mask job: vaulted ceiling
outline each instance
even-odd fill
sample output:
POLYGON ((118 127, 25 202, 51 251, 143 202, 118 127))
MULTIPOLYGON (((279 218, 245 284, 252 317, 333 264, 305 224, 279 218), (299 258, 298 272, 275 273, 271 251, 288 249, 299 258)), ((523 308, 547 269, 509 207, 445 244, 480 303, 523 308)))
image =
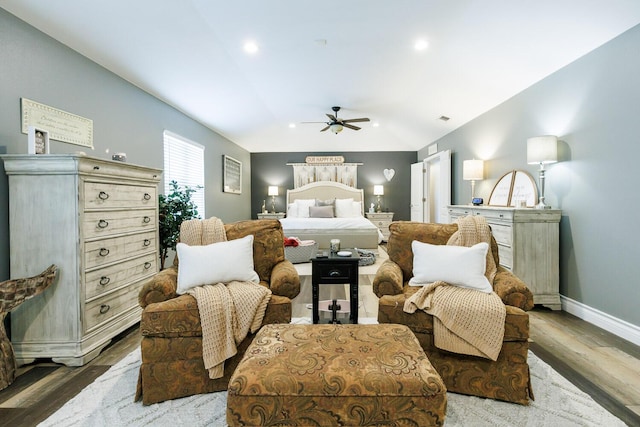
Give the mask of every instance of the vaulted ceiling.
POLYGON ((96 1, 78 0, 0 0, 0 6, 37 28, 252 152, 297 151, 417 151, 632 27, 640 23, 640 1, 636 0, 341 0, 256 0, 234 1, 202 0, 126 0, 96 1), (321 129, 326 121, 332 106, 341 106, 340 118, 369 117, 371 122, 356 123, 362 130, 345 129, 337 135, 321 129), (253 42, 258 51, 247 53, 244 44, 253 42), (422 40, 422 50, 414 45, 422 40))

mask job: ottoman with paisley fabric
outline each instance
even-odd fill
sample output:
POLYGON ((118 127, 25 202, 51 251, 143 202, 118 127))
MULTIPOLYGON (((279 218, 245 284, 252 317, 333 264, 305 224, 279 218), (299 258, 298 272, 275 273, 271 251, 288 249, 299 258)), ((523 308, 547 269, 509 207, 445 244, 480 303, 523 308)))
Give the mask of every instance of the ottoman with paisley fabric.
POLYGON ((264 325, 257 334, 231 378, 229 384, 227 406, 227 421, 230 426, 253 426, 276 425, 299 426, 346 426, 369 425, 400 426, 440 426, 444 424, 446 407, 446 388, 441 378, 432 366, 411 330, 403 325, 342 325, 338 324, 294 325, 264 325))

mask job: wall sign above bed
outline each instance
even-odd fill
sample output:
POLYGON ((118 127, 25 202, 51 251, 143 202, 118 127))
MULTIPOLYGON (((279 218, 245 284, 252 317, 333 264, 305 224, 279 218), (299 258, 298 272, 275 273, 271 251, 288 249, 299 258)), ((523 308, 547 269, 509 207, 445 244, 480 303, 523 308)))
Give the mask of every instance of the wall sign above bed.
MULTIPOLYGON (((294 188, 298 188, 310 183, 328 181, 341 183, 351 187, 357 188, 357 167, 363 163, 346 163, 342 162, 338 163, 287 163, 293 167, 294 181, 294 188)), ((343 158, 340 156, 328 156, 324 157, 308 156, 306 160, 313 159, 330 159, 343 158)))

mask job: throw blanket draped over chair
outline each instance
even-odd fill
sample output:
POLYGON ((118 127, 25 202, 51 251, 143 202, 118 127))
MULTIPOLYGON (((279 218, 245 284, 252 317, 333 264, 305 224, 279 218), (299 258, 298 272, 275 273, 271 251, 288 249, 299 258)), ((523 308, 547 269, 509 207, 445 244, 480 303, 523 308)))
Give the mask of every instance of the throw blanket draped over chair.
MULTIPOLYGON (((221 378, 224 373, 224 361, 237 353, 236 344, 242 342, 249 332, 254 333, 260 328, 269 301, 271 297, 271 290, 254 282, 233 281, 229 283, 210 284, 189 289, 188 293, 196 299, 202 328, 203 358, 205 367, 208 371, 211 379, 221 378)), ((182 222, 180 233, 181 242, 191 246, 196 245, 206 245, 219 242, 227 241, 224 225, 220 219, 214 217, 207 220, 195 220, 182 222)))
MULTIPOLYGON (((411 314, 420 309, 434 316, 434 345, 440 349, 462 354, 475 355, 496 361, 503 343, 506 308, 500 297, 495 292, 487 293, 451 285, 441 281, 437 281, 423 287, 404 302, 404 311, 411 314)), ((453 234, 446 245, 471 246, 484 241, 491 245, 491 231, 484 217, 476 216, 468 216, 458 220, 458 231, 453 234)), ((490 249, 487 254, 486 276, 492 286, 497 268, 490 249)))

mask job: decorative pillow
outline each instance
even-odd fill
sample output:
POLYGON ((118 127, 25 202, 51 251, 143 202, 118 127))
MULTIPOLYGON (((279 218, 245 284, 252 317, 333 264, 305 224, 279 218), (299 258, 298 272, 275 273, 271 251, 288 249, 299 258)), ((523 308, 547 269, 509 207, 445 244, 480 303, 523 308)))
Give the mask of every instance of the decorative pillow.
POLYGON ((354 201, 352 197, 347 199, 335 199, 335 216, 338 218, 347 218, 352 217, 353 213, 353 203, 354 201))
POLYGON ((248 235, 243 238, 201 246, 189 246, 183 243, 178 243, 176 249, 179 261, 177 284, 177 294, 183 294, 189 289, 194 287, 208 284, 227 283, 235 280, 240 281, 250 281, 259 283, 260 279, 254 269, 253 256, 253 235, 248 235))
POLYGON ((331 206, 311 206, 313 207, 309 207, 309 217, 312 218, 333 218, 333 207, 331 206))
POLYGON ((413 240, 412 244, 413 258, 413 277, 408 284, 415 286, 420 286, 440 280, 456 286, 474 289, 487 293, 491 293, 493 289, 485 275, 486 267, 486 257, 489 246, 486 242, 479 243, 470 247, 428 244, 413 240))
POLYGON ((335 216, 335 199, 330 199, 324 200, 316 199, 316 205, 317 207, 330 206, 332 210, 332 217, 335 216))
POLYGON ((298 217, 298 205, 295 203, 289 203, 287 207, 287 217, 292 218, 298 217))
POLYGON ((315 199, 296 199, 295 202, 297 206, 298 210, 298 217, 303 218, 308 218, 309 216, 309 208, 313 206, 315 206, 315 199))
POLYGON ((362 215, 363 210, 362 203, 361 201, 356 202, 355 200, 352 205, 352 217, 361 217, 362 215))

